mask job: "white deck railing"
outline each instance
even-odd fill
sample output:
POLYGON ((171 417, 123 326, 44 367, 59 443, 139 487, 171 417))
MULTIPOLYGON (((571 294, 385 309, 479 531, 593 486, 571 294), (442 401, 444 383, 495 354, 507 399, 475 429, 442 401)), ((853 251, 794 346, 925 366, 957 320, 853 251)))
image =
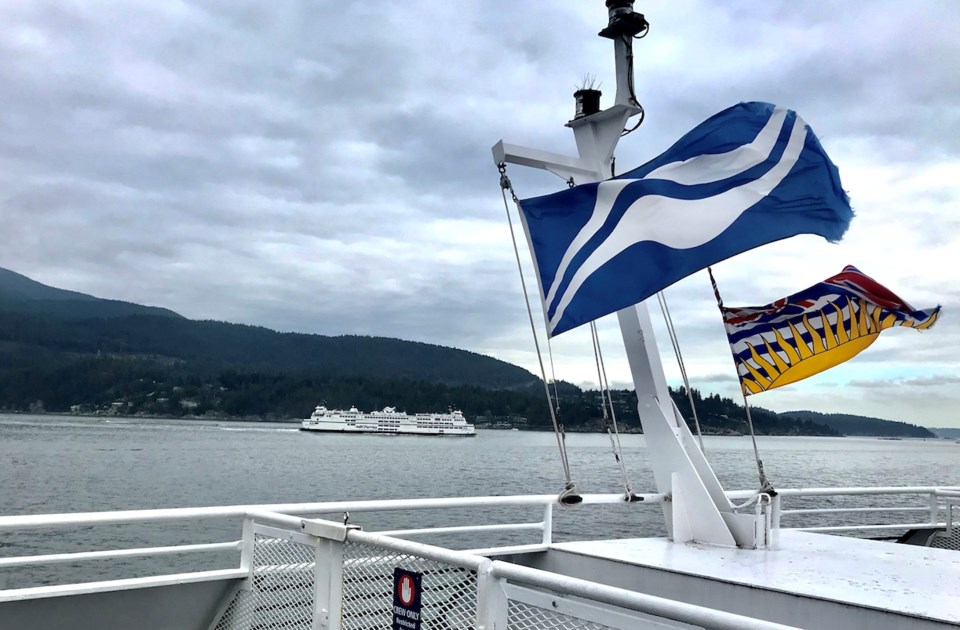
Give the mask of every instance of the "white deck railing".
MULTIPOLYGON (((392 548, 429 549, 432 558, 471 558, 470 562, 490 562, 482 556, 546 549, 553 541, 553 512, 558 498, 553 495, 509 496, 225 506, 216 507, 10 516, 0 517, 0 535, 22 534, 37 530, 69 531, 76 528, 118 524, 165 523, 230 518, 249 523, 253 517, 292 528, 293 524, 330 522, 296 518, 304 515, 409 511, 414 512, 457 509, 528 508, 539 512, 537 520, 514 523, 473 523, 462 525, 393 529, 374 532, 350 530, 351 539, 388 545, 392 548), (523 531, 537 536, 534 543, 487 548, 474 553, 453 551, 402 540, 411 537, 447 534, 498 534, 523 531)), ((910 529, 948 527, 952 518, 951 507, 960 504, 960 488, 917 487, 780 489, 784 527, 829 533, 905 531, 910 529), (916 504, 863 505, 881 496, 920 499, 916 504), (925 517, 908 522, 896 522, 895 516, 917 513, 925 517), (788 507, 791 501, 821 501, 808 507, 788 507), (866 517, 875 517, 886 515, 885 522, 860 522, 866 517), (823 524, 825 519, 842 519, 840 523, 823 524), (852 505, 836 503, 852 498, 852 505), (809 518, 816 518, 819 524, 810 525, 809 518)), ((0 590, 0 602, 133 588, 158 584, 249 577, 249 527, 244 527, 245 540, 121 549, 84 550, 24 556, 0 557, 0 576, 9 569, 100 560, 206 554, 230 552, 240 555, 236 568, 179 573, 84 584, 67 584, 0 590)), ((493 578, 555 589, 557 578, 575 594, 594 593, 596 600, 645 614, 653 604, 642 595, 578 581, 494 561, 483 570, 493 578)), ((644 504, 659 504, 669 499, 660 494, 641 494, 642 501, 625 505, 621 494, 595 495, 584 495, 584 505, 620 504, 623 509, 643 509, 644 504)), ((728 492, 732 501, 748 500, 756 494, 749 491, 728 492)), ((749 627, 724 624, 704 627, 749 627)), ((690 613, 686 604, 671 603, 690 613)))
POLYGON ((791 630, 787 626, 499 561, 467 552, 456 551, 361 530, 329 521, 302 519, 274 513, 256 512, 248 514, 244 529, 245 567, 249 568, 249 582, 211 625, 212 630, 242 629, 268 620, 264 611, 279 611, 283 618, 309 621, 331 630, 390 627, 395 608, 388 594, 394 590, 394 568, 415 572, 430 580, 430 590, 423 590, 424 604, 421 612, 424 627, 530 630, 546 628, 600 627, 625 630, 664 628, 664 620, 715 630, 791 630), (291 603, 290 592, 303 595, 291 603), (319 559, 312 563, 302 560, 312 557, 319 559))

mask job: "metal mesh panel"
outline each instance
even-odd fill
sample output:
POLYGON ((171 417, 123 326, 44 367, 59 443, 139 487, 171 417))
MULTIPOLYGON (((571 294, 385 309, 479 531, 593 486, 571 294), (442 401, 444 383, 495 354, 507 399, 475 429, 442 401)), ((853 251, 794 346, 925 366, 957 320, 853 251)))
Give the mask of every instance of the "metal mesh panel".
POLYGON ((436 630, 468 630, 476 627, 477 581, 475 571, 363 544, 348 542, 344 548, 342 630, 383 630, 392 627, 394 568, 399 567, 422 574, 421 595, 421 621, 423 629, 436 630))
POLYGON ((508 604, 508 630, 617 630, 608 626, 580 619, 551 610, 542 608, 518 601, 510 600, 508 604))
POLYGON ((311 630, 313 613, 315 546, 309 545, 257 534, 255 538, 253 559, 254 569, 251 590, 240 590, 217 624, 214 630, 259 630, 269 628, 273 630, 311 630))
POLYGON ((960 551, 960 523, 954 523, 950 535, 945 531, 938 532, 932 535, 928 542, 928 546, 936 548, 948 549, 956 551, 960 551))

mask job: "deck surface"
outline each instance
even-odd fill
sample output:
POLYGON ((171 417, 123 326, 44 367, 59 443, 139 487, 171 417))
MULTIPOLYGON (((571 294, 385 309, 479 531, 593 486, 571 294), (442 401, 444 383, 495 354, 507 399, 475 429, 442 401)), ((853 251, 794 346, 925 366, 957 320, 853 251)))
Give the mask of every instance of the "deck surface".
POLYGON ((758 551, 716 547, 696 544, 675 544, 664 538, 651 538, 563 543, 553 544, 552 548, 593 557, 766 589, 941 621, 960 623, 960 552, 954 551, 795 531, 781 530, 780 549, 773 551, 758 551))

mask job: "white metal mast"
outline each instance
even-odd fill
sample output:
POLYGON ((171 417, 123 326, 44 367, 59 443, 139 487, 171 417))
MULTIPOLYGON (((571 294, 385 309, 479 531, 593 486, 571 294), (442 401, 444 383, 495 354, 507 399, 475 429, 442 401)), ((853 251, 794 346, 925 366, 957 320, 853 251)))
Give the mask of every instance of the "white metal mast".
MULTIPOLYGON (((691 433, 671 400, 646 303, 642 303, 620 310, 617 314, 638 399, 638 410, 658 490, 672 499, 663 506, 668 535, 676 542, 694 542, 751 548, 763 545, 769 533, 755 514, 737 514, 691 433)), ((589 111, 579 99, 577 116, 565 125, 573 129, 579 157, 575 158, 500 142, 492 148, 496 164, 510 163, 544 169, 578 185, 611 178, 614 152, 628 119, 642 112, 635 100, 632 88, 632 39, 648 27, 643 15, 633 11, 634 0, 606 0, 609 16, 608 26, 599 35, 614 40, 615 50, 617 89, 615 103, 603 111, 589 111)))

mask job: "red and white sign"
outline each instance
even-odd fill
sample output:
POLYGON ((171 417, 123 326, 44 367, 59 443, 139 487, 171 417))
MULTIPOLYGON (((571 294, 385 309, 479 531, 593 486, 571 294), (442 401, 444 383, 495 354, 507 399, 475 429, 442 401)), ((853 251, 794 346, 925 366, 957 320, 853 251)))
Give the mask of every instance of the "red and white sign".
POLYGON ((399 578, 397 585, 397 594, 400 601, 404 606, 411 606, 415 600, 416 596, 416 586, 411 575, 405 574, 399 578))

